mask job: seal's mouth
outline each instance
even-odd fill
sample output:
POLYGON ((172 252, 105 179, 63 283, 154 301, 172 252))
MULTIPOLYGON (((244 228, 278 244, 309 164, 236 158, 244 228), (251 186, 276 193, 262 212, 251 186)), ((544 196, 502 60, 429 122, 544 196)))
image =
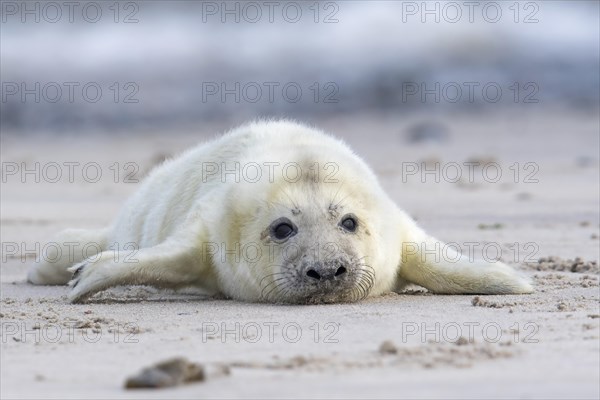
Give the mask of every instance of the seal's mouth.
POLYGON ((345 303, 349 303, 356 302, 363 299, 365 297, 367 297, 368 293, 363 297, 343 295, 339 295, 335 293, 329 293, 325 294, 320 294, 316 295, 308 296, 295 304, 304 304, 308 305, 317 304, 326 304, 345 303))

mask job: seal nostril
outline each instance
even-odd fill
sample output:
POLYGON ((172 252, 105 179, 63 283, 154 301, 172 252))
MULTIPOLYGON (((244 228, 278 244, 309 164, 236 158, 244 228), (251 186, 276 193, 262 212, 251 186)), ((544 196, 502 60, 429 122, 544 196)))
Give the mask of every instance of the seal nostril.
POLYGON ((335 274, 336 277, 342 275, 347 272, 347 271, 345 267, 342 267, 338 268, 338 269, 335 274))
POLYGON ((320 280, 321 278, 320 274, 316 271, 313 269, 309 269, 306 274, 307 274, 307 276, 317 280, 320 280))

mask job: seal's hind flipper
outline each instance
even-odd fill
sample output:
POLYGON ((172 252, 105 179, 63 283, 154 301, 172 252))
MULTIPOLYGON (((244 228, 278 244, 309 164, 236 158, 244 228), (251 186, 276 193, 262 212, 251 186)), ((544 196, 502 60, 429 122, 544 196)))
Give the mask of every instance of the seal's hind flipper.
POLYGON ((42 252, 36 256, 36 261, 28 271, 27 282, 38 285, 62 285, 67 284, 73 275, 68 269, 75 264, 81 262, 86 256, 91 257, 100 252, 104 251, 107 246, 107 239, 108 229, 91 230, 77 229, 69 229, 61 232, 50 242, 53 246, 48 246, 49 249, 56 244, 58 250, 56 255, 42 252))

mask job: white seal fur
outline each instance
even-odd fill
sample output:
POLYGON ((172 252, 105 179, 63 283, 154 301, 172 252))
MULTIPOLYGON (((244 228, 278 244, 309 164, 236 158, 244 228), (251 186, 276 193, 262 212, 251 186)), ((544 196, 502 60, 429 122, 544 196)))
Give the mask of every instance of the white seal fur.
POLYGON ((427 234, 385 194, 371 169, 342 142, 317 130, 289 121, 262 121, 244 125, 213 141, 198 146, 156 168, 127 202, 111 226, 98 231, 66 230, 54 242, 96 243, 102 252, 86 259, 75 259, 65 247, 62 258, 51 263, 41 260, 30 269, 27 280, 35 284, 71 284, 70 301, 79 302, 98 292, 113 286, 138 284, 166 288, 198 287, 207 292, 245 301, 299 303, 352 301, 401 289, 407 283, 415 283, 435 293, 460 294, 503 294, 532 292, 531 284, 508 266, 499 262, 474 261, 455 253, 434 254, 443 244, 427 234))

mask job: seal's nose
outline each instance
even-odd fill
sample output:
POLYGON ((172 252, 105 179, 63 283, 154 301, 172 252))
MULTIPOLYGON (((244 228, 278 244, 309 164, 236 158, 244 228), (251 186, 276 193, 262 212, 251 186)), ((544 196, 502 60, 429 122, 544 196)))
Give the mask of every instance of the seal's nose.
POLYGON ((316 280, 320 280, 321 279, 321 275, 315 270, 313 269, 309 269, 306 274, 307 276, 316 280))
POLYGON ((332 280, 343 277, 343 275, 347 273, 347 269, 340 262, 336 262, 328 263, 324 264, 320 262, 316 262, 313 266, 306 271, 306 275, 313 280, 318 281, 325 281, 332 280))

